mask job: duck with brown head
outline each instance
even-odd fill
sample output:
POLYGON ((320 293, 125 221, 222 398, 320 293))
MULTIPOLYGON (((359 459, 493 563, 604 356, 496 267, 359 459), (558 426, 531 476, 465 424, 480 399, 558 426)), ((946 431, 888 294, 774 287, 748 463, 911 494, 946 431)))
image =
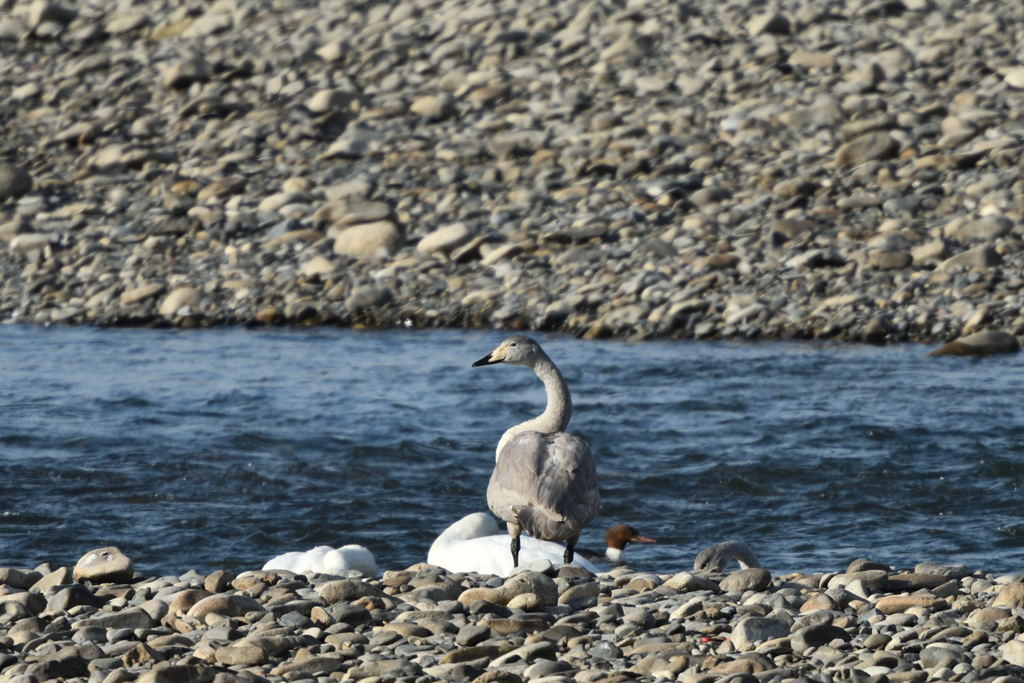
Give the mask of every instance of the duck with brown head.
POLYGON ((624 563, 624 553, 626 546, 631 543, 655 544, 655 540, 642 535, 634 528, 625 524, 616 524, 608 529, 605 534, 606 549, 605 557, 613 563, 624 563))
POLYGON ((536 341, 526 336, 518 335, 503 340, 489 355, 473 363, 473 367, 503 363, 526 366, 532 369, 545 386, 547 401, 546 409, 538 416, 507 429, 499 441, 496 451, 496 461, 487 490, 488 505, 493 513, 506 522, 511 539, 510 546, 514 566, 518 566, 520 535, 523 529, 536 538, 566 543, 564 562, 570 563, 581 532, 597 514, 599 503, 595 464, 588 443, 579 436, 565 433, 573 409, 567 384, 558 369, 536 341))
POLYGON ((616 566, 626 564, 625 549, 631 543, 653 544, 657 542, 653 539, 642 535, 633 527, 625 524, 615 524, 607 529, 604 535, 606 547, 603 552, 578 548, 576 553, 593 562, 607 561, 616 566))

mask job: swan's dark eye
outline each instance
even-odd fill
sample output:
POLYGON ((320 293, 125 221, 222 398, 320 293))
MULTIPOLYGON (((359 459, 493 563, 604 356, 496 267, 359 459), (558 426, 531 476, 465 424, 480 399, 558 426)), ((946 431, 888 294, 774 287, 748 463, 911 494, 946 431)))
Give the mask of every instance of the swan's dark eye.
POLYGON ((516 343, 514 342, 510 344, 510 347, 515 347, 516 345, 516 343))

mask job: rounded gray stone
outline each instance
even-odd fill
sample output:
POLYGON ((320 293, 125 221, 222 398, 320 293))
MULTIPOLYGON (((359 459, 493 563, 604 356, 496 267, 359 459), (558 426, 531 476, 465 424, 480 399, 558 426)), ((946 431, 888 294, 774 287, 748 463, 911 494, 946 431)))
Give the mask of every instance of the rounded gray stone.
POLYGON ((736 649, 742 652, 753 650, 758 644, 771 639, 783 637, 789 634, 790 626, 782 620, 771 617, 743 617, 733 625, 731 639, 736 649))
POLYGON ((133 561, 118 548, 112 546, 93 550, 83 555, 76 564, 73 571, 73 578, 77 581, 90 581, 96 583, 103 583, 108 582, 121 583, 130 581, 133 574, 133 561))
POLYGON ((771 576, 769 572, 762 568, 750 567, 745 569, 741 569, 734 572, 725 577, 719 584, 721 590, 726 592, 754 590, 757 591, 764 590, 771 585, 771 576))
POLYGON ((31 190, 33 183, 32 177, 25 169, 20 166, 8 163, 0 163, 0 201, 12 198, 16 198, 26 194, 31 190))

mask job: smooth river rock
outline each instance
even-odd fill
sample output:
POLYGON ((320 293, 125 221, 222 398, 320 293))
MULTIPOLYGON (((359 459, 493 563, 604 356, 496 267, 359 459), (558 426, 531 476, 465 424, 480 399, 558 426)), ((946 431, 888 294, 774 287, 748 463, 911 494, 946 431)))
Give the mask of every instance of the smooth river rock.
POLYGON ((92 550, 83 555, 74 566, 73 577, 76 581, 88 581, 98 583, 123 583, 131 580, 134 568, 132 560, 117 547, 110 546, 92 550))

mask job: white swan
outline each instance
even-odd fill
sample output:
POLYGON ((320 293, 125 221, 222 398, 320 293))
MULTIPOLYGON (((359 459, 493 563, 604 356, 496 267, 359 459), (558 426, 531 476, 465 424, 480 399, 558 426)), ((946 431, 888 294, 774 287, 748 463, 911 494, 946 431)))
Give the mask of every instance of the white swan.
POLYGON ((752 550, 744 542, 732 540, 716 544, 703 549, 696 557, 694 561, 694 569, 699 570, 721 572, 734 560, 738 563, 741 569, 752 568, 757 568, 761 566, 758 559, 752 550))
MULTIPOLYGON (((429 549, 427 562, 453 572, 473 572, 507 577, 513 569, 512 557, 509 552, 510 538, 508 534, 501 534, 498 524, 489 514, 480 512, 467 515, 454 523, 438 536, 429 549)), ((528 536, 522 536, 519 560, 525 567, 541 561, 547 561, 553 564, 562 563, 564 549, 556 543, 541 540, 528 536)), ((572 562, 593 573, 598 572, 594 565, 581 557, 576 557, 572 562)))
POLYGON ((518 566, 521 531, 525 530, 533 537, 544 540, 565 542, 564 563, 572 563, 575 546, 582 530, 598 514, 599 502, 595 465, 588 443, 580 437, 565 433, 572 411, 570 393, 561 373, 535 340, 525 336, 513 336, 501 342, 490 354, 473 363, 473 367, 501 363, 524 365, 533 369, 545 386, 548 404, 542 415, 509 428, 500 439, 496 451, 496 462, 487 490, 488 507, 508 526, 513 566, 518 566))
POLYGON ((350 544, 337 548, 326 546, 317 546, 305 552, 289 552, 275 557, 265 563, 262 570, 285 570, 300 574, 314 573, 334 575, 341 575, 350 570, 356 570, 368 577, 376 576, 377 568, 374 556, 368 549, 360 545, 350 544))

